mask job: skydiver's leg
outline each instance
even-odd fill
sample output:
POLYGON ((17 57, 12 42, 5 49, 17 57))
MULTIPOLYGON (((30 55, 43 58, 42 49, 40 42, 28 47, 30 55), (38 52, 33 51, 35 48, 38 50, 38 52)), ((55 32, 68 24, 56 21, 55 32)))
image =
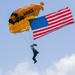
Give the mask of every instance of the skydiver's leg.
POLYGON ((36 56, 35 53, 32 59, 34 60, 34 65, 37 61, 35 58, 36 56))
POLYGON ((33 50, 34 55, 32 59, 34 60, 34 64, 37 62, 36 57, 39 52, 37 50, 33 50))

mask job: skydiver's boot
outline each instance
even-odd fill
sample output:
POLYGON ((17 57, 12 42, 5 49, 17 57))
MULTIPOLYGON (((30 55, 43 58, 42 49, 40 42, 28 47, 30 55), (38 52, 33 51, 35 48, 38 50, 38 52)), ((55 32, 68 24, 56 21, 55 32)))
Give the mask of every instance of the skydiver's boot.
POLYGON ((34 62, 34 63, 35 64, 37 61, 34 62))
POLYGON ((32 58, 34 62, 34 64, 38 61, 34 58, 36 57, 34 55, 33 58, 32 58))

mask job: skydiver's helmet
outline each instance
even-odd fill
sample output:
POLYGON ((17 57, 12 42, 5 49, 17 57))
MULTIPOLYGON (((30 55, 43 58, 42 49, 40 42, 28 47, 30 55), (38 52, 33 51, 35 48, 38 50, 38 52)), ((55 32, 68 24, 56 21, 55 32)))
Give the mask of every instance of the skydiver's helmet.
POLYGON ((34 44, 29 47, 32 47, 37 46, 37 44, 34 44))

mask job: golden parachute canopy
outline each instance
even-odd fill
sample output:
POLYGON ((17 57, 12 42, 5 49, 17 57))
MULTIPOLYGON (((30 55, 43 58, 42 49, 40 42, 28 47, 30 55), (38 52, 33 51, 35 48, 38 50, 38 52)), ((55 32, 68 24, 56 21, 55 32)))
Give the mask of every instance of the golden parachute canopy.
POLYGON ((30 25, 29 20, 32 19, 34 19, 37 15, 38 17, 38 15, 40 11, 40 10, 44 10, 44 6, 43 8, 44 3, 42 2, 39 4, 31 4, 28 6, 23 7, 16 10, 12 13, 9 19, 9 29, 11 33, 17 33, 27 31, 31 30, 30 29, 30 25))

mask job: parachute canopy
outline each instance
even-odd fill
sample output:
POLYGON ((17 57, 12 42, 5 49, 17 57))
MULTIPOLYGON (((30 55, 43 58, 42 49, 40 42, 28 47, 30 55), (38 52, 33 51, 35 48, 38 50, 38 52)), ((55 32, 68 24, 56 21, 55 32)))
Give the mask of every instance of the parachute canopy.
POLYGON ((38 15, 40 11, 40 10, 44 10, 44 6, 43 8, 44 3, 42 2, 39 4, 31 4, 28 6, 23 7, 16 10, 12 13, 9 19, 9 29, 11 33, 17 33, 27 31, 29 31, 30 27, 30 23, 29 20, 32 19, 34 19, 37 15, 38 17, 38 15))

